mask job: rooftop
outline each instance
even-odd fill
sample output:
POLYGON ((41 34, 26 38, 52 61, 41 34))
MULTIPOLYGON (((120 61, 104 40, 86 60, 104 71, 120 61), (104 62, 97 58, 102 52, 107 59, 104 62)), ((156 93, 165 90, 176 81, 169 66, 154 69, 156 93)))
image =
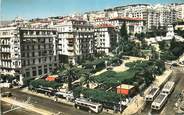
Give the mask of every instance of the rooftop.
POLYGON ((124 17, 117 17, 109 19, 112 20, 122 20, 135 21, 144 21, 144 19, 140 18, 136 18, 124 17))
POLYGON ((94 20, 104 20, 102 21, 107 20, 108 20, 108 18, 97 18, 94 20))
POLYGON ((100 24, 95 27, 99 28, 114 28, 114 26, 110 24, 100 24))
POLYGON ((135 86, 126 84, 122 84, 118 86, 117 87, 117 88, 126 89, 130 89, 135 88, 133 87, 135 86))
POLYGON ((168 96, 165 94, 160 93, 156 98, 154 101, 155 103, 159 103, 168 96))
POLYGON ((150 92, 149 91, 149 95, 153 95, 157 90, 159 88, 152 88, 150 92))

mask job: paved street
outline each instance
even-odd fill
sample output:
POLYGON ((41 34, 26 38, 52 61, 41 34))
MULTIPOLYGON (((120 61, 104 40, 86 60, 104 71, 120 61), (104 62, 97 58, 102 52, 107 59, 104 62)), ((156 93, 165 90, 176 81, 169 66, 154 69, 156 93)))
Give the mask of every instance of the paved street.
MULTIPOLYGON (((40 115, 40 114, 30 111, 26 110, 22 108, 21 108, 8 112, 6 111, 10 110, 12 106, 13 105, 8 103, 2 102, 2 110, 3 112, 7 112, 8 113, 3 114, 6 115, 40 115)), ((15 108, 18 106, 14 106, 15 108)))
MULTIPOLYGON (((53 113, 56 113, 61 112, 65 115, 88 115, 88 114, 92 115, 95 113, 89 113, 86 111, 82 110, 78 110, 71 106, 65 105, 66 104, 57 103, 52 100, 51 100, 44 98, 29 94, 24 93, 19 91, 20 90, 14 89, 8 89, 13 93, 13 97, 11 98, 16 98, 16 100, 21 101, 26 101, 29 96, 31 100, 30 99, 30 104, 34 105, 35 107, 44 109, 49 111, 53 113)), ((98 115, 107 115, 107 113, 101 113, 98 115)), ((28 115, 33 115, 31 114, 25 114, 28 115)))
POLYGON ((184 68, 180 67, 174 67, 173 70, 173 75, 170 77, 173 78, 175 77, 179 79, 173 92, 170 96, 166 104, 165 103, 165 107, 161 110, 156 112, 154 111, 155 112, 151 112, 151 107, 150 109, 151 103, 147 103, 146 107, 142 113, 140 114, 143 115, 174 115, 175 113, 174 109, 174 105, 178 98, 175 97, 180 93, 183 88, 184 90, 184 84, 183 86, 184 80, 184 68))
POLYGON ((161 114, 164 115, 174 115, 175 113, 174 109, 174 105, 176 102, 178 98, 177 99, 177 95, 184 89, 184 68, 180 67, 178 68, 172 68, 174 69, 174 73, 173 73, 174 75, 172 76, 175 76, 179 78, 179 80, 176 86, 174 91, 169 98, 169 100, 168 100, 166 105, 164 109, 162 110, 161 114))

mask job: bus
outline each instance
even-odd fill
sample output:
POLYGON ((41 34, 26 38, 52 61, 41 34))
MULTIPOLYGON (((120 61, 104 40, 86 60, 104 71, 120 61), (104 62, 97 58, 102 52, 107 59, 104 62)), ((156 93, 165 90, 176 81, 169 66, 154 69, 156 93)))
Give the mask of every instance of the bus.
POLYGON ((164 86, 161 92, 165 94, 170 95, 171 93, 174 89, 175 82, 171 81, 168 81, 164 86))
POLYGON ((151 105, 151 109, 154 110, 159 110, 163 107, 167 100, 167 96, 169 95, 162 93, 160 93, 152 103, 151 105))
POLYGON ((93 112, 98 113, 102 112, 103 108, 102 104, 92 102, 87 99, 83 98, 76 98, 75 102, 75 106, 77 109, 84 108, 88 109, 90 113, 92 110, 93 112))
POLYGON ((152 88, 149 92, 148 95, 145 96, 145 100, 148 101, 153 101, 158 94, 159 92, 159 88, 157 87, 152 88))

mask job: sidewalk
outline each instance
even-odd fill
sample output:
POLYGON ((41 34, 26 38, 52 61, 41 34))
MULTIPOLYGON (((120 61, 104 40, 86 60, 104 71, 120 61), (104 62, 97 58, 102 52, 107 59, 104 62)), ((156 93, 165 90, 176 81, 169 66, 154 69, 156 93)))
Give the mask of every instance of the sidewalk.
POLYGON ((38 113, 42 115, 43 115, 44 112, 44 115, 53 115, 56 113, 52 113, 48 111, 43 109, 37 108, 30 104, 23 102, 25 103, 21 102, 20 102, 10 98, 1 98, 1 102, 2 101, 15 105, 25 109, 28 110, 38 113))
MULTIPOLYGON (((127 60, 123 60, 123 63, 121 65, 113 67, 113 69, 112 70, 116 72, 123 72, 129 69, 129 67, 126 67, 125 64, 129 62, 135 62, 133 61, 143 60, 143 61, 147 59, 137 57, 129 56, 129 59, 127 60)), ((94 75, 100 75, 100 74, 105 72, 108 70, 106 68, 100 71, 95 73, 94 75)))
MULTIPOLYGON (((142 98, 139 93, 138 95, 136 95, 133 99, 128 105, 126 109, 124 110, 122 115, 131 115, 141 112, 144 108, 145 104, 146 104, 144 100, 144 96, 142 98)), ((167 70, 160 76, 156 76, 156 78, 154 82, 153 81, 153 85, 155 85, 159 87, 160 86, 164 84, 169 78, 172 72, 172 70, 167 70)), ((149 91, 152 86, 151 85, 144 91, 144 95, 149 94, 148 93, 149 91)))

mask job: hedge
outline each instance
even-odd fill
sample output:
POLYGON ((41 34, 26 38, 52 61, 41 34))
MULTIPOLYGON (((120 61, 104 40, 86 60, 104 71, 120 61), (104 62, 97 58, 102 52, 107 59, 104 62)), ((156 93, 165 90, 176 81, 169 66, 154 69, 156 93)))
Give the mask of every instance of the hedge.
POLYGON ((112 92, 108 91, 108 92, 96 89, 91 89, 78 87, 74 89, 74 95, 75 97, 79 97, 81 93, 82 94, 83 94, 85 98, 88 98, 96 102, 107 103, 118 103, 123 97, 124 99, 124 95, 117 94, 116 92, 112 92))
POLYGON ((24 77, 23 80, 23 84, 27 86, 27 84, 28 86, 30 82, 36 78, 34 77, 24 77))
POLYGON ((47 81, 43 79, 36 79, 38 80, 31 81, 30 84, 31 85, 34 87, 38 87, 41 86, 46 87, 50 87, 54 89, 58 88, 59 87, 63 85, 60 83, 54 82, 56 81, 47 81))

